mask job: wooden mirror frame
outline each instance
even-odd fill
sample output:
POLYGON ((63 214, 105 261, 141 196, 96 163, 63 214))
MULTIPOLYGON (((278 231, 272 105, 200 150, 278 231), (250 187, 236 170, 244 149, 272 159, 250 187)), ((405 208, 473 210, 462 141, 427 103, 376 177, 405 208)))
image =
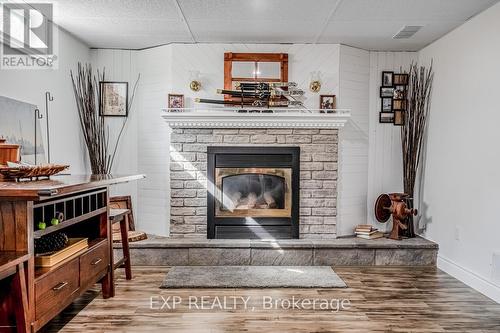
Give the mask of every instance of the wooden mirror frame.
MULTIPOLYGON (((232 82, 236 79, 258 82, 288 82, 288 53, 240 53, 226 52, 224 55, 224 90, 232 90, 232 82), (232 68, 233 62, 280 62, 280 79, 270 78, 232 78, 232 68)), ((225 100, 231 100, 230 96, 225 95, 225 100)))

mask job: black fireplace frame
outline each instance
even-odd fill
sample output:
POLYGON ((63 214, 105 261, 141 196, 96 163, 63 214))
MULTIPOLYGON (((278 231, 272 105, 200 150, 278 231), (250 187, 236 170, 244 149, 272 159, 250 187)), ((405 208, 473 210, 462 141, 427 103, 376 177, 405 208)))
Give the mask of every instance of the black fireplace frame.
POLYGON ((208 146, 207 152, 207 239, 219 238, 236 239, 261 239, 263 234, 275 239, 299 239, 299 219, 300 147, 292 147, 288 146, 282 147, 254 146, 208 146), (215 215, 215 203, 216 199, 213 194, 215 190, 215 169, 224 167, 231 168, 235 167, 276 168, 292 168, 292 174, 291 180, 292 194, 291 217, 253 217, 251 222, 244 217, 220 217, 215 215))

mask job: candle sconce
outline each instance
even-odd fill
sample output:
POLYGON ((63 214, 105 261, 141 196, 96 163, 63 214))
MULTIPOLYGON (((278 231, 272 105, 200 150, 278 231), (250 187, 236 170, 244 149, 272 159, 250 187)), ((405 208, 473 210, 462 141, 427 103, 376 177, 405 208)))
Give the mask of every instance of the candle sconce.
POLYGON ((321 73, 318 71, 315 71, 311 72, 311 79, 310 83, 309 88, 311 92, 318 93, 321 89, 321 73))
POLYGON ((200 78, 200 72, 198 71, 190 71, 190 89, 195 92, 201 91, 200 90, 202 86, 200 78))

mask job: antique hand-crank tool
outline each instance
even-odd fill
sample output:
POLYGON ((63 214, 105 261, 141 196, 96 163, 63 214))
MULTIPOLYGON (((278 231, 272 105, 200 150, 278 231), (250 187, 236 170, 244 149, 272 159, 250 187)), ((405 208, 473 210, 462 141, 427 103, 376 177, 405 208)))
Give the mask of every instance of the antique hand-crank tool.
POLYGON ((382 223, 387 222, 392 214, 393 222, 392 230, 389 237, 391 239, 400 240, 399 231, 402 229, 406 230, 407 226, 403 222, 409 215, 417 215, 417 209, 409 209, 405 201, 408 195, 403 193, 392 193, 388 194, 381 194, 378 198, 375 205, 375 215, 377 220, 382 223))

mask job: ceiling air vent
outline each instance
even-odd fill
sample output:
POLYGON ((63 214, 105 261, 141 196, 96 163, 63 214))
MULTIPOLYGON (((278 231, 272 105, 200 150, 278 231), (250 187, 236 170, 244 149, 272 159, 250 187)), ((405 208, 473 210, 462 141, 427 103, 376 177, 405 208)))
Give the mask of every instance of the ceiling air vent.
POLYGON ((393 36, 393 39, 406 39, 411 37, 418 31, 423 27, 421 26, 404 26, 400 31, 393 36))

